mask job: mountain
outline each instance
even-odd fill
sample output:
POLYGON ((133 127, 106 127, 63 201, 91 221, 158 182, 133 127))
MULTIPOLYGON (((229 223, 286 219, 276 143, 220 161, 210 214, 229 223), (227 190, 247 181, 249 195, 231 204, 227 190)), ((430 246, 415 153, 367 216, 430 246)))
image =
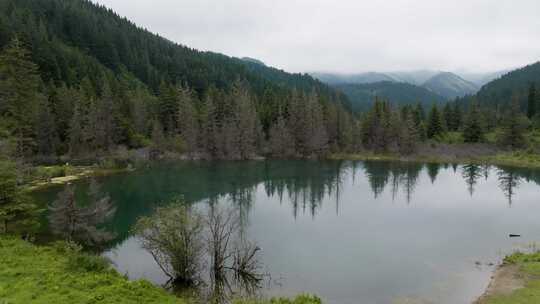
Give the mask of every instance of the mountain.
POLYGON ((385 81, 390 81, 395 82, 399 81, 399 80, 385 73, 371 72, 366 73, 352 74, 344 74, 322 73, 309 73, 314 77, 319 80, 330 85, 349 83, 354 84, 362 84, 378 82, 385 81))
POLYGON ((248 57, 243 57, 240 59, 246 62, 257 64, 260 65, 265 66, 267 65, 263 62, 257 59, 252 58, 248 57))
POLYGON ((427 89, 448 99, 453 99, 476 93, 478 90, 478 86, 466 80, 455 74, 448 72, 441 72, 426 81, 422 86, 427 89))
MULTIPOLYGON (((520 99, 520 103, 524 108, 527 103, 527 96, 529 87, 531 83, 535 84, 538 89, 540 86, 540 62, 538 62, 510 72, 488 83, 481 88, 474 97, 480 104, 494 107, 503 106, 503 107, 509 104, 514 96, 520 99)), ((463 101, 467 101, 471 98, 464 98, 463 101)))
POLYGON ((107 8, 86 0, 0 0, 0 47, 5 47, 13 37, 17 36, 31 49, 32 61, 38 64, 41 76, 45 82, 64 83, 68 86, 78 86, 85 77, 96 87, 101 87, 102 75, 112 75, 141 82, 154 92, 158 92, 160 86, 163 82, 187 84, 201 95, 211 88, 226 90, 238 79, 246 81, 255 94, 261 96, 266 92, 271 91, 279 95, 286 94, 294 88, 305 91, 315 90, 329 99, 344 99, 343 95, 319 81, 306 74, 291 74, 280 70, 267 67, 259 61, 251 59, 243 60, 212 52, 204 52, 175 43, 138 26, 107 8), (257 64, 256 68, 252 67, 253 63, 257 64))
POLYGON ((483 73, 458 72, 455 74, 457 74, 464 79, 465 79, 477 85, 479 88, 488 83, 496 79, 497 79, 513 70, 514 69, 505 69, 507 70, 502 70, 493 72, 483 73))
POLYGON ((352 110, 361 112, 369 109, 376 97, 389 100, 392 103, 397 105, 414 104, 419 102, 428 107, 434 103, 441 103, 447 100, 446 98, 422 87, 406 83, 396 82, 384 81, 382 82, 364 84, 343 84, 335 85, 335 87, 347 95, 351 104, 352 110))
POLYGON ((387 74, 401 82, 417 85, 421 86, 420 85, 424 84, 427 80, 439 73, 439 71, 429 70, 418 70, 416 71, 394 72, 387 73, 387 74))

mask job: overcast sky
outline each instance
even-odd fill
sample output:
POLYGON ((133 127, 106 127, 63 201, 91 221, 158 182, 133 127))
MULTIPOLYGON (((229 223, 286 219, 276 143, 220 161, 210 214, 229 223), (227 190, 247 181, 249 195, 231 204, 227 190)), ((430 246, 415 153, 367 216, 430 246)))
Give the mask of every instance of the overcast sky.
POLYGON ((96 0, 140 25, 171 40, 197 49, 214 51, 237 57, 249 56, 264 61, 266 64, 294 72, 323 71, 349 73, 353 72, 431 69, 454 71, 485 72, 522 66, 540 60, 540 0, 188 0, 96 0))

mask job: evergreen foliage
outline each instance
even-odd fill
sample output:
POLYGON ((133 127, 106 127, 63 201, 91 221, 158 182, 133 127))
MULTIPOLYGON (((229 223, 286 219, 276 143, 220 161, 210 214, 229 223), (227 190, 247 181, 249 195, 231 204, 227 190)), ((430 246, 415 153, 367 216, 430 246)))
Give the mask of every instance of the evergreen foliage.
POLYGON ((525 133, 528 127, 529 122, 526 117, 526 116, 521 113, 519 103, 519 99, 514 96, 511 108, 508 111, 502 125, 502 132, 499 137, 498 140, 501 145, 515 149, 522 148, 526 144, 525 133))
POLYGON ((437 137, 435 136, 441 135, 444 131, 444 125, 443 118, 437 106, 438 105, 433 105, 431 110, 427 119, 427 138, 431 139, 437 137))
POLYGON ((470 106, 469 112, 468 112, 463 129, 463 138, 466 143, 475 143, 483 141, 484 137, 484 129, 482 119, 482 115, 477 104, 473 102, 470 106))

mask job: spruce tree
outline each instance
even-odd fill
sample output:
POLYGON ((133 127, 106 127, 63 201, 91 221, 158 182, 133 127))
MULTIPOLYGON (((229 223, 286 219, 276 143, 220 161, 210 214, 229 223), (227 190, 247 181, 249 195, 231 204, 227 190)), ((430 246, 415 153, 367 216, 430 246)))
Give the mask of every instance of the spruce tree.
POLYGON ((85 151, 86 147, 87 147, 85 139, 84 130, 84 122, 83 111, 79 103, 76 103, 74 107, 73 114, 69 126, 68 136, 69 142, 69 151, 70 155, 75 156, 80 154, 85 151))
POLYGON ((277 157, 286 157, 293 156, 295 152, 294 149, 294 141, 292 135, 291 135, 286 123, 286 119, 280 114, 277 119, 275 123, 270 127, 269 136, 269 149, 272 156, 277 157))
POLYGON ((536 115, 537 111, 537 101, 535 84, 531 83, 529 87, 528 97, 527 112, 527 116, 530 120, 531 119, 536 115))
POLYGON ((519 99, 514 95, 510 109, 507 114, 503 122, 502 131, 498 139, 498 140, 501 145, 516 149, 524 147, 526 142, 525 137, 525 132, 527 128, 527 118, 521 113, 520 108, 519 99))
POLYGON ((444 129, 443 125, 443 121, 437 105, 434 104, 430 112, 428 117, 427 132, 427 137, 431 139, 443 133, 444 129))
POLYGON ((219 127, 218 123, 217 110, 212 97, 208 92, 201 110, 201 119, 200 123, 201 127, 201 144, 202 150, 206 152, 210 158, 217 158, 219 154, 218 140, 220 139, 219 134, 219 127))
POLYGON ((453 126, 453 131, 459 131, 462 126, 463 120, 463 116, 460 105, 459 106, 458 102, 454 102, 452 114, 452 119, 453 123, 452 128, 453 126))
POLYGON ((476 102, 472 102, 470 106, 469 112, 467 115, 463 129, 463 135, 465 143, 475 143, 483 141, 484 137, 484 130, 482 120, 482 115, 480 111, 479 107, 476 102))
POLYGON ((306 103, 306 122, 305 141, 307 144, 306 156, 316 155, 317 156, 323 155, 328 150, 328 135, 324 124, 324 120, 321 103, 316 93, 312 92, 307 98, 306 103))
POLYGON ((188 153, 196 152, 198 147, 199 127, 198 114, 194 102, 194 94, 188 87, 179 87, 177 94, 177 114, 178 130, 182 139, 184 142, 188 153))
POLYGON ((450 104, 451 103, 446 103, 443 109, 443 113, 442 115, 446 124, 447 130, 450 131, 456 131, 457 128, 455 127, 454 114, 453 110, 450 104))
POLYGON ((417 147, 420 138, 418 132, 414 119, 414 114, 407 111, 405 119, 403 119, 400 129, 401 131, 399 134, 399 150, 401 154, 408 155, 414 153, 417 147))
POLYGON ((33 233, 39 224, 39 215, 40 211, 29 196, 25 195, 21 187, 18 182, 17 166, 12 162, 7 160, 0 160, 0 233, 33 233))
POLYGON ((53 115, 50 108, 50 103, 48 99, 42 97, 38 110, 38 116, 35 124, 36 128, 36 136, 37 150, 40 155, 50 156, 55 154, 59 144, 59 139, 55 122, 53 115))
POLYGON ((39 88, 41 81, 38 71, 38 67, 31 61, 29 51, 24 48, 22 43, 16 36, 4 50, 0 55, 0 89, 2 102, 0 104, 0 117, 7 122, 8 127, 16 142, 16 147, 18 156, 24 156, 33 152, 35 143, 34 140, 35 131, 33 127, 36 116, 39 94, 39 88))

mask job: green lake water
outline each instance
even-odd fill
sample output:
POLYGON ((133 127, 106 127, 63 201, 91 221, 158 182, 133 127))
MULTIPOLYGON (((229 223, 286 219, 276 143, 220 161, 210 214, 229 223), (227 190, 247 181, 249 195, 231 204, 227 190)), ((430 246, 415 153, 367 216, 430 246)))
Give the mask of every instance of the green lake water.
MULTIPOLYGON (((518 249, 530 249, 540 238, 540 171, 477 165, 446 165, 392 162, 313 161, 249 161, 243 162, 178 162, 157 164, 134 172, 101 178, 102 189, 110 195, 117 208, 116 214, 105 227, 118 235, 103 254, 111 259, 118 270, 132 278, 144 278, 161 285, 168 280, 130 231, 139 216, 152 214, 155 208, 180 195, 189 203, 204 207, 209 203, 226 205, 239 210, 245 234, 262 248, 261 261, 271 277, 261 292, 267 295, 290 296, 305 292, 317 294, 328 304, 387 303, 469 303, 482 293, 496 264, 506 254, 518 249), (509 233, 522 234, 522 238, 508 238, 509 233)), ((35 195, 44 203, 54 200, 59 188, 52 188, 35 195)), ((88 181, 79 181, 76 188, 80 196, 85 192, 88 181)))

